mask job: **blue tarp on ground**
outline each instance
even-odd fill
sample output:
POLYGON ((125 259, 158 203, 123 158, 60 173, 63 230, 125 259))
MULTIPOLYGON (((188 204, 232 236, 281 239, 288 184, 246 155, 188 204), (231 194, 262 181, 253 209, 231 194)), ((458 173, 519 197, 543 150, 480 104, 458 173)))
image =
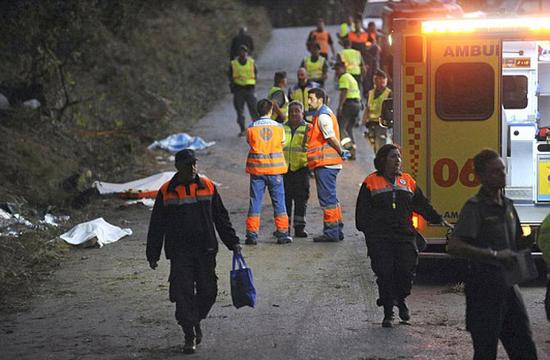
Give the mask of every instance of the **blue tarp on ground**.
POLYGON ((186 149, 199 150, 204 149, 211 146, 215 144, 215 142, 207 142, 202 139, 203 138, 191 136, 186 133, 179 133, 168 136, 164 139, 156 141, 149 146, 148 149, 151 150, 159 148, 166 150, 173 154, 174 154, 181 150, 186 149))

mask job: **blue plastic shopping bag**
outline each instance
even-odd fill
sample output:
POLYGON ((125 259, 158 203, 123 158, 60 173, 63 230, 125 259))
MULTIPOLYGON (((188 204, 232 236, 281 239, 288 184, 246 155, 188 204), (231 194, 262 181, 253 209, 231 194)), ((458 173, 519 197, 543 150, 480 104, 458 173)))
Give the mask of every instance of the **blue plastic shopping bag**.
POLYGON ((252 271, 247 265, 244 259, 240 253, 236 254, 234 252, 233 256, 232 269, 230 273, 231 294, 233 305, 237 308, 245 306, 255 307, 256 299, 256 291, 254 287, 252 271))

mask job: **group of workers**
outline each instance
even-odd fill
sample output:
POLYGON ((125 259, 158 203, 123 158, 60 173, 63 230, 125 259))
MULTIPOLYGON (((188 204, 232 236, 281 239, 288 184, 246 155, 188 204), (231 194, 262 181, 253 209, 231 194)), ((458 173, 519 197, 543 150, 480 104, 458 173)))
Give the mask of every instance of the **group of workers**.
MULTIPOLYGON (((352 128, 339 118, 354 119, 360 110, 360 101, 353 101, 360 91, 356 75, 348 71, 348 55, 340 53, 336 68, 341 97, 335 114, 327 104, 327 94, 320 84, 310 80, 312 72, 322 83, 326 78, 326 57, 329 48, 334 52, 330 35, 317 35, 323 29, 322 24, 307 38, 312 55, 305 58, 298 72, 298 83, 285 92, 287 81, 285 72, 275 72, 273 87, 266 98, 256 101, 254 90, 257 71, 247 45, 238 45, 239 53, 231 62, 230 71, 231 85, 241 136, 245 136, 250 147, 245 166, 251 182, 245 244, 258 244, 262 198, 267 187, 273 204, 275 230, 273 234, 278 244, 291 244, 290 225, 294 228, 294 237, 307 237, 305 218, 311 172, 315 178, 319 203, 323 211, 323 233, 313 238, 313 242, 338 242, 344 240, 342 212, 336 191, 336 181, 344 160, 348 160, 352 154, 345 146, 345 136, 352 136, 352 128), (245 102, 254 121, 246 127, 243 112, 245 102), (320 62, 313 72, 307 70, 308 64, 320 62)), ((522 235, 514 207, 501 191, 505 184, 504 164, 496 151, 483 149, 474 159, 475 171, 481 185, 480 192, 465 204, 449 242, 449 253, 470 260, 469 276, 466 282, 466 315, 474 346, 474 359, 495 359, 499 338, 512 359, 537 359, 536 349, 531 335, 528 318, 517 284, 505 282, 502 274, 513 262, 518 250, 530 246, 530 239, 522 235)), ((203 336, 200 323, 208 314, 217 297, 216 256, 218 249, 215 231, 229 250, 240 253, 241 245, 214 182, 197 172, 197 159, 193 150, 181 150, 175 157, 176 175, 159 190, 152 213, 147 242, 146 256, 151 268, 156 269, 163 246, 170 263, 170 300, 176 303, 176 318, 184 333, 184 353, 194 353, 203 336)), ((412 176, 401 170, 402 160, 399 146, 387 143, 378 147, 374 161, 375 171, 365 178, 358 195, 355 211, 356 228, 364 234, 373 272, 377 277, 378 294, 377 305, 383 308, 382 327, 393 327, 395 306, 402 322, 408 322, 411 316, 405 300, 411 291, 418 261, 418 234, 412 223, 412 212, 419 214, 433 224, 453 228, 431 205, 412 176)), ((389 89, 373 89, 368 97, 390 96, 389 89)), ((357 33, 358 23, 349 33, 357 33)), ((344 37, 345 50, 349 47, 344 37)))

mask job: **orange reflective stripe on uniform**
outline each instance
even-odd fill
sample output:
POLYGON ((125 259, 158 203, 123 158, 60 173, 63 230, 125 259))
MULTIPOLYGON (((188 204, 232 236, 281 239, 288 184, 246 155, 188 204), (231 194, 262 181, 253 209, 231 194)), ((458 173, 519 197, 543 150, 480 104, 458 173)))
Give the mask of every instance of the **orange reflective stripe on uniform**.
POLYGON ((390 183, 385 177, 374 172, 365 178, 364 183, 370 191, 372 196, 388 192, 395 190, 404 191, 413 194, 416 190, 416 182, 409 174, 405 173, 396 177, 395 181, 395 185, 390 183))
POLYGON ((342 222, 342 215, 341 208, 339 204, 333 204, 335 205, 330 205, 323 208, 323 222, 325 227, 335 227, 339 226, 342 222))
POLYGON ((307 154, 308 166, 311 170, 321 166, 325 166, 341 164, 343 161, 338 153, 327 141, 324 137, 320 127, 318 119, 321 114, 329 115, 332 121, 336 139, 340 139, 340 133, 336 117, 326 105, 323 105, 315 115, 313 121, 308 137, 307 154))
POLYGON ((289 227, 289 223, 288 216, 287 214, 279 214, 281 215, 276 215, 274 219, 275 220, 275 224, 277 231, 282 232, 287 232, 289 227))
POLYGON ((172 191, 168 191, 168 189, 170 182, 165 183, 160 189, 163 199, 164 206, 177 206, 196 203, 202 201, 211 201, 215 191, 215 187, 212 181, 203 176, 199 177, 202 187, 196 183, 191 183, 188 187, 189 191, 186 190, 187 186, 179 185, 172 191))
POLYGON ((250 214, 247 216, 246 223, 246 231, 248 232, 252 232, 256 233, 259 231, 260 227, 260 214, 250 214))

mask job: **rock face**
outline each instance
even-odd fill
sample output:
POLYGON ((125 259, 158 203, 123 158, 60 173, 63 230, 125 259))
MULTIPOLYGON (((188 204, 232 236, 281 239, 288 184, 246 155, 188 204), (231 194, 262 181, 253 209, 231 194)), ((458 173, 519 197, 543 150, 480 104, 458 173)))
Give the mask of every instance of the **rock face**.
POLYGON ((6 110, 10 108, 10 104, 7 98, 7 97, 0 93, 0 110, 6 110))

